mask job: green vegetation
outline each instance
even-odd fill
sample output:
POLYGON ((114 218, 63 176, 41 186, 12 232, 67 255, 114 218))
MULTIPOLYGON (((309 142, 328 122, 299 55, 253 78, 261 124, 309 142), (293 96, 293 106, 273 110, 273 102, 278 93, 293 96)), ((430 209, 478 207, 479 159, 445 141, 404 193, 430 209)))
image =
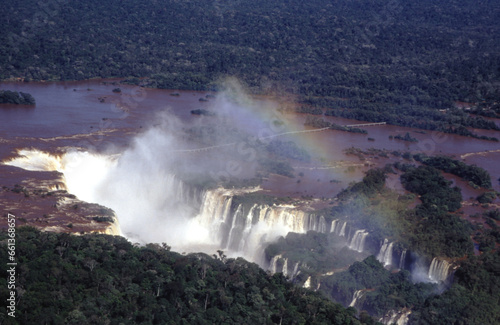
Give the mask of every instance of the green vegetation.
POLYGON ((406 133, 404 136, 400 135, 399 134, 393 137, 395 139, 411 142, 418 142, 418 139, 417 139, 413 137, 407 132, 406 133))
POLYGON ((409 271, 402 271, 395 273, 390 273, 376 260, 374 256, 370 256, 361 262, 356 262, 350 266, 348 270, 325 278, 322 282, 321 290, 337 301, 342 301, 346 306, 350 303, 356 290, 367 289, 362 298, 362 310, 368 311, 369 314, 381 317, 389 310, 398 310, 402 308, 414 307, 419 307, 425 304, 425 299, 435 291, 435 285, 427 283, 422 283, 412 284, 409 271))
POLYGON ((492 203, 493 201, 497 196, 497 192, 486 192, 477 197, 478 202, 484 204, 492 203))
POLYGON ((498 293, 500 289, 500 251, 485 253, 480 256, 471 256, 466 260, 462 262, 460 268, 455 272, 454 279, 454 283, 450 289, 440 295, 434 295, 428 298, 425 304, 411 314, 411 324, 496 324, 500 323, 500 297, 498 293))
POLYGON ((320 290, 345 304, 349 304, 356 290, 367 289, 360 301, 362 309, 373 315, 383 316, 386 311, 407 308, 411 308, 410 324, 497 324, 500 320, 500 298, 498 294, 500 287, 500 276, 498 272, 500 268, 500 254, 496 252, 490 252, 477 257, 471 257, 462 263, 459 269, 455 272, 453 285, 448 290, 441 294, 437 294, 435 285, 427 283, 419 283, 413 284, 407 271, 392 273, 384 269, 380 263, 372 256, 361 262, 356 262, 345 272, 338 273, 322 279, 320 290))
POLYGON ((327 128, 327 127, 333 130, 345 131, 350 132, 356 133, 367 134, 367 131, 359 128, 342 126, 337 124, 328 122, 321 118, 317 117, 315 117, 307 116, 306 120, 304 124, 306 126, 308 126, 316 128, 327 128))
POLYGON ((430 209, 436 209, 450 212, 455 211, 461 207, 461 202, 462 198, 460 189, 456 186, 452 188, 450 187, 451 181, 447 181, 435 168, 427 166, 421 166, 417 168, 412 168, 405 172, 401 177, 401 182, 406 190, 418 194, 424 207, 430 209))
POLYGON ((114 218, 109 216, 96 216, 91 219, 97 222, 103 222, 114 223, 114 218))
POLYGON ((215 116, 215 113, 207 110, 205 109, 194 109, 196 110, 191 110, 190 113, 194 115, 214 116, 215 116))
POLYGON ((417 128, 461 135, 485 140, 498 141, 497 138, 477 135, 468 130, 467 127, 484 129, 489 130, 500 130, 493 121, 488 121, 481 117, 474 117, 463 111, 456 109, 451 109, 443 112, 427 107, 429 106, 407 105, 401 107, 397 105, 386 107, 386 105, 368 104, 358 101, 351 103, 343 101, 334 101, 331 103, 327 100, 312 100, 307 99, 307 103, 316 102, 323 107, 331 107, 324 114, 328 116, 334 116, 371 122, 385 122, 388 124, 417 128))
POLYGON ((429 157, 424 155, 418 154, 420 155, 413 155, 414 159, 424 164, 458 176, 472 183, 471 185, 486 188, 491 188, 491 178, 488 172, 482 168, 475 165, 467 165, 466 163, 450 158, 451 157, 439 156, 429 157))
POLYGON ((288 161, 278 161, 271 159, 259 159, 259 164, 263 170, 264 174, 275 174, 287 177, 294 178, 294 170, 293 168, 288 161))
MULTIPOLYGON (((271 275, 267 274, 255 264, 240 259, 228 259, 221 251, 215 258, 199 253, 184 256, 170 251, 168 245, 149 244, 141 248, 133 245, 124 238, 101 235, 74 236, 66 234, 42 233, 30 227, 19 227, 16 233, 16 256, 18 263, 16 275, 18 303, 16 307, 16 318, 7 317, 5 309, 1 315, 4 324, 214 324, 254 323, 259 324, 360 324, 347 309, 328 300, 320 294, 296 287, 279 274, 271 275)), ((2 297, 8 297, 6 267, 0 271, 0 290, 2 297)), ((8 260, 7 248, 0 250, 0 258, 8 260)), ((1 235, 2 245, 6 247, 7 233, 3 231, 1 235)))
POLYGON ((350 187, 346 190, 339 194, 339 199, 352 194, 360 195, 361 194, 367 197, 373 197, 377 193, 381 191, 385 184, 386 174, 384 170, 380 169, 370 169, 366 174, 361 182, 356 183, 350 187))
POLYGON ((6 103, 10 104, 31 105, 35 105, 36 103, 35 99, 34 98, 31 94, 27 93, 7 90, 0 90, 0 104, 6 103))
POLYGON ((316 115, 323 115, 323 111, 322 109, 317 107, 303 106, 299 106, 294 109, 294 112, 298 113, 316 115))
POLYGON ((460 208, 461 197, 459 189, 449 187, 450 183, 443 178, 436 169, 427 166, 415 167, 411 165, 394 164, 406 172, 401 176, 402 184, 409 190, 420 195, 422 203, 412 210, 407 206, 415 201, 412 196, 400 195, 385 188, 385 176, 390 168, 369 170, 361 182, 354 183, 338 195, 339 201, 337 205, 333 207, 328 220, 348 218, 349 225, 356 229, 366 229, 371 235, 372 240, 380 242, 385 238, 392 238, 402 245, 430 258, 437 256, 460 257, 471 253, 473 246, 470 238, 472 231, 472 225, 458 216, 447 213, 460 208))
MULTIPOLYGON (((282 237, 277 241, 269 245, 265 251, 266 259, 269 260, 273 257, 281 254, 283 258, 288 258, 288 265, 295 265, 295 263, 300 263, 300 267, 301 273, 310 274, 325 273, 333 270, 347 267, 357 260, 366 256, 366 254, 354 252, 346 247, 345 240, 338 236, 310 231, 306 234, 288 233, 286 237, 282 237)), ((300 276, 304 280, 305 275, 300 276)))
POLYGON ((408 166, 405 172, 401 177, 401 181, 404 187, 408 190, 419 195, 422 202, 412 213, 413 223, 413 228, 407 239, 413 249, 423 253, 430 257, 435 256, 439 256, 458 257, 470 254, 472 250, 472 244, 470 238, 472 229, 470 224, 462 219, 458 216, 446 213, 458 210, 461 206, 461 193, 459 188, 456 187, 452 188, 448 186, 452 183, 443 178, 437 170, 429 166, 421 166, 417 168, 408 166))
POLYGON ((238 76, 256 92, 291 92, 302 95, 303 106, 316 113, 316 107, 330 107, 328 114, 370 121, 381 120, 393 124, 471 135, 464 127, 495 128, 493 124, 459 110, 442 113, 436 109, 452 109, 456 100, 474 104, 474 113, 489 116, 498 115, 500 94, 494 84, 499 78, 500 23, 495 14, 498 9, 498 3, 449 0, 387 3, 382 1, 368 2, 364 0, 330 2, 319 0, 306 2, 297 0, 218 2, 145 1, 140 3, 130 0, 105 2, 96 0, 69 2, 55 1, 49 4, 28 0, 22 3, 8 0, 3 7, 10 14, 0 17, 0 61, 0 79, 20 77, 26 80, 79 80, 97 77, 125 77, 132 82, 160 88, 200 90, 209 89, 218 78, 229 75, 238 76))

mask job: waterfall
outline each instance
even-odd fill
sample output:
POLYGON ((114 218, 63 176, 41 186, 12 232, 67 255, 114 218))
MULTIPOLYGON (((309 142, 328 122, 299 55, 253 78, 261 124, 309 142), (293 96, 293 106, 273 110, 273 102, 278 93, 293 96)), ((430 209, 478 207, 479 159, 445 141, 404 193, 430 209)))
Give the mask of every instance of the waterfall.
POLYGON ((389 242, 387 238, 385 238, 383 243, 377 256, 377 260, 383 264, 385 266, 387 266, 392 265, 393 251, 393 242, 389 242))
POLYGON ((379 319, 379 322, 386 325, 394 325, 392 324, 401 325, 407 325, 409 321, 409 317, 411 313, 411 309, 403 308, 402 310, 398 311, 392 310, 388 312, 385 316, 379 319))
POLYGON ((433 282, 445 282, 448 278, 450 271, 451 264, 444 260, 440 260, 434 257, 429 268, 428 275, 429 279, 433 282))
POLYGON ((358 309, 362 307, 362 303, 358 308, 357 306, 359 303, 359 301, 363 296, 365 292, 364 290, 358 290, 354 292, 352 301, 351 302, 349 305, 349 307, 353 307, 358 309))
POLYGON ((249 235, 252 228, 253 222, 253 215, 254 211, 258 204, 254 204, 250 209, 248 213, 245 221, 245 225, 240 243, 238 247, 238 251, 245 251, 247 247, 246 246, 247 242, 246 241, 249 235))
MULTIPOLYGON (((231 244, 234 242, 233 241, 233 237, 234 237, 236 232, 242 228, 241 226, 237 225, 237 220, 238 222, 239 217, 242 213, 242 206, 238 205, 237 209, 233 216, 232 217, 232 221, 231 226, 228 237, 227 242, 225 246, 226 250, 231 248, 235 246, 231 244)), ((239 248, 239 242, 238 244, 237 248, 238 246, 239 248)))
POLYGON ((288 258, 284 258, 284 263, 282 268, 282 272, 285 277, 288 275, 288 258))
POLYGON ((324 217, 299 209, 292 205, 265 205, 242 203, 236 203, 233 197, 250 192, 247 190, 230 190, 222 188, 205 191, 199 214, 195 217, 195 221, 208 232, 214 244, 225 250, 238 253, 251 261, 262 260, 263 245, 273 241, 282 236, 286 236, 289 232, 304 233, 311 230, 321 232, 327 232, 326 221, 324 217))
POLYGON ((327 232, 327 228, 326 221, 323 215, 318 217, 314 215, 310 215, 310 218, 314 219, 316 222, 315 227, 311 230, 314 230, 321 233, 325 233, 327 232))
POLYGON ((344 222, 341 229, 339 233, 339 236, 345 237, 346 235, 345 233, 347 222, 344 222))
POLYGON ((334 219, 336 220, 333 220, 331 225, 330 232, 331 233, 335 233, 336 235, 336 227, 338 223, 338 219, 334 219))
POLYGON ((355 250, 359 252, 363 252, 364 248, 364 244, 369 233, 367 231, 363 230, 356 230, 354 235, 353 236, 349 245, 349 249, 355 250))
POLYGON ((404 268, 405 270, 406 262, 406 257, 407 251, 406 249, 402 251, 400 258, 399 265, 399 269, 403 270, 404 268))
POLYGON ((270 266, 269 269, 272 274, 277 273, 277 263, 279 259, 280 259, 282 255, 277 255, 273 257, 270 262, 270 266))
POLYGON ((291 276, 292 280, 293 279, 297 276, 299 272, 298 267, 299 269, 299 262, 297 262, 294 267, 293 272, 291 276))
POLYGON ((220 240, 224 237, 223 230, 223 226, 228 218, 232 201, 232 196, 229 191, 222 189, 217 189, 215 190, 207 191, 204 196, 199 215, 197 216, 197 220, 204 228, 209 230, 209 232, 214 239, 220 240))
POLYGON ((309 288, 307 289, 311 288, 311 276, 309 276, 305 282, 303 286, 305 288, 309 288))
POLYGON ((334 234, 342 237, 346 237, 346 231, 347 223, 348 222, 344 221, 341 226, 340 223, 338 219, 334 219, 336 220, 333 220, 330 228, 330 233, 334 233, 334 234))

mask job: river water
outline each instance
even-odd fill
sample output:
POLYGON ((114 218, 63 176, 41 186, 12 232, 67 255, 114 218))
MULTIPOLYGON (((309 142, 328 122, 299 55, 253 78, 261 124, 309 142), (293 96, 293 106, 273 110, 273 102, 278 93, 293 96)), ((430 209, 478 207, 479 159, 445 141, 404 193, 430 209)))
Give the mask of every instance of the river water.
MULTIPOLYGON (((0 83, 0 88, 31 93, 37 101, 36 107, 5 105, 0 106, 0 159, 14 155, 15 149, 33 147, 53 152, 62 151, 69 147, 76 146, 98 150, 108 150, 110 146, 128 146, 132 138, 156 123, 159 112, 166 110, 175 115, 185 126, 201 117, 191 115, 190 110, 202 108, 212 108, 212 99, 199 101, 208 94, 203 92, 150 89, 130 85, 112 84, 118 80, 86 80, 88 81, 32 83, 8 82, 0 83), (112 92, 119 87, 122 93, 112 92)), ((499 182, 500 172, 497 163, 500 159, 500 144, 496 142, 396 126, 384 125, 363 127, 369 134, 361 134, 330 130, 283 136, 283 140, 290 139, 307 148, 316 159, 311 163, 293 162, 296 172, 304 175, 293 179, 273 175, 263 183, 264 189, 285 196, 300 196, 331 197, 351 182, 361 179, 364 171, 373 166, 381 166, 402 159, 390 155, 386 158, 376 154, 366 156, 362 162, 355 156, 346 154, 345 149, 352 147, 368 150, 372 148, 389 151, 410 152, 423 152, 429 155, 445 154, 482 167, 491 174, 494 188, 500 190, 499 182), (390 135, 404 135, 406 132, 420 141, 416 143, 388 139, 390 135)), ((307 116, 302 114, 286 114, 282 117, 294 127, 286 130, 298 131, 307 130, 302 126, 307 116)), ((360 124, 364 122, 340 118, 322 117, 327 121, 342 125, 360 124)), ((480 134, 500 138, 500 131, 471 130, 480 134)), ((474 195, 470 189, 466 189, 467 195, 474 195)), ((205 153, 198 153, 199 158, 203 159, 205 153)), ((259 98, 264 101, 269 99, 259 98)))

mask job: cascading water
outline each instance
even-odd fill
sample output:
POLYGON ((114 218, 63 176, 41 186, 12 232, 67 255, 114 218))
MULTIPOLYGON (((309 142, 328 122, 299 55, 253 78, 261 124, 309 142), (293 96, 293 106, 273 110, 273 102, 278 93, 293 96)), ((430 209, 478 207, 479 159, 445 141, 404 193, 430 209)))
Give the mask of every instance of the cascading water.
POLYGON ((364 246, 366 239, 366 237, 370 234, 365 230, 356 230, 350 242, 349 247, 350 249, 355 250, 359 252, 363 252, 364 250, 364 246))
POLYGON ((383 264, 384 266, 388 266, 392 265, 393 253, 393 242, 389 242, 387 238, 385 238, 383 243, 377 256, 377 260, 383 264))
POLYGON ((344 237, 346 236, 346 228, 347 222, 345 221, 342 226, 339 232, 339 236, 344 237))
POLYGON ((309 276, 306 280, 303 286, 303 287, 308 289, 311 288, 311 276, 309 276))
POLYGON ((308 225, 305 227, 309 230, 313 230, 317 232, 323 233, 327 233, 327 228, 326 221, 324 217, 325 216, 319 216, 319 217, 313 214, 309 214, 308 217, 308 225))
POLYGON ((288 276, 288 258, 284 258, 284 264, 283 262, 282 272, 285 277, 288 276))
POLYGON ((332 233, 336 234, 336 227, 338 224, 338 219, 334 219, 336 220, 333 220, 331 224, 330 233, 332 233))
POLYGON ((239 245, 238 247, 238 251, 243 251, 247 249, 246 243, 246 239, 247 239, 252 229, 253 217, 254 210, 257 206, 257 204, 254 204, 249 211, 246 218, 241 240, 239 245))
POLYGON ((406 259, 407 251, 406 249, 402 251, 400 258, 399 265, 399 269, 401 269, 401 270, 405 269, 406 265, 406 259))
POLYGON ((262 205, 254 204, 233 203, 233 197, 256 190, 229 190, 221 188, 213 190, 209 190, 205 193, 200 212, 195 220, 210 232, 212 240, 225 250, 242 255, 253 261, 260 261, 262 257, 263 245, 291 232, 304 233, 310 230, 325 232, 327 228, 325 218, 317 215, 300 210, 293 206, 262 205))
POLYGON ((409 321, 409 317, 411 313, 411 309, 405 308, 401 309, 403 310, 398 311, 392 310, 388 312, 385 316, 380 319, 379 320, 380 323, 387 325, 394 325, 392 324, 401 325, 407 325, 409 321))
POLYGON ((292 280, 293 279, 299 274, 299 262, 297 262, 294 267, 293 272, 291 276, 292 280))
POLYGON ((365 292, 365 290, 358 290, 354 292, 352 300, 350 304, 349 303, 349 307, 353 307, 359 309, 363 305, 359 306, 361 298, 364 296, 365 292))
POLYGON ((269 269, 272 274, 277 273, 277 265, 278 261, 281 257, 283 255, 276 255, 271 259, 269 269))
POLYGON ((444 260, 441 260, 437 258, 433 258, 429 268, 428 275, 429 279, 433 282, 439 283, 440 282, 446 282, 450 274, 450 272, 451 264, 444 260))

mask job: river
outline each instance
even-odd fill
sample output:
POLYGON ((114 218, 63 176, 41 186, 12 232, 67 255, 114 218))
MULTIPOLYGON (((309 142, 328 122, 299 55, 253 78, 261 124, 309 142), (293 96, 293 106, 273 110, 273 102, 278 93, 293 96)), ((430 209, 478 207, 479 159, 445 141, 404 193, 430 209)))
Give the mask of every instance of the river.
MULTIPOLYGON (((0 82, 0 89, 20 91, 32 94, 36 100, 36 107, 5 105, 0 106, 0 159, 14 156, 17 149, 31 147, 54 153, 60 153, 74 146, 95 151, 121 151, 130 144, 133 138, 158 123, 158 115, 163 111, 172 112, 184 127, 189 127, 193 122, 210 125, 214 123, 210 117, 191 115, 191 110, 198 109, 218 110, 214 105, 213 93, 203 92, 151 89, 117 83, 118 79, 65 82, 0 82), (118 87, 122 92, 113 92, 118 87)), ((500 192, 500 170, 497 164, 500 159, 500 143, 442 133, 389 125, 367 126, 363 127, 369 134, 362 134, 331 130, 306 133, 300 132, 309 129, 303 126, 306 114, 278 114, 288 127, 278 130, 271 130, 272 137, 281 132, 285 133, 280 139, 294 141, 309 151, 314 159, 310 163, 292 162, 297 177, 293 178, 272 175, 263 182, 262 186, 265 191, 278 196, 331 198, 353 181, 360 181, 365 171, 374 166, 382 167, 395 161, 407 162, 403 158, 394 156, 390 152, 421 152, 431 155, 445 154, 484 168, 491 174, 494 189, 500 192), (352 147, 364 150, 378 149, 379 153, 365 154, 362 160, 356 156, 346 154, 345 150, 352 147), (419 142, 409 142, 388 138, 408 133, 419 142), (390 154, 380 154, 380 150, 390 154)), ((341 125, 360 124, 364 121, 322 116, 324 120, 341 125)), ((479 195, 480 191, 472 189, 464 182, 455 181, 463 190, 465 200, 479 195)), ((201 161, 213 159, 213 164, 221 164, 216 154, 209 157, 207 151, 189 153, 201 161)), ((239 176, 248 176, 252 166, 252 161, 239 160, 239 176)), ((280 104, 270 104, 274 99, 261 96, 253 102, 273 109, 280 104)), ((242 121, 236 127, 256 128, 250 122, 250 116, 243 115, 242 121)), ((500 138, 500 131, 471 130, 480 134, 500 138)), ((404 192, 393 176, 387 184, 398 190, 404 192)), ((200 146, 187 142, 187 146, 192 149, 200 146)), ((247 150, 251 149, 251 143, 240 146, 247 150)), ((187 154, 179 151, 179 155, 187 154)), ((450 179, 454 178, 450 175, 446 175, 450 179)))

